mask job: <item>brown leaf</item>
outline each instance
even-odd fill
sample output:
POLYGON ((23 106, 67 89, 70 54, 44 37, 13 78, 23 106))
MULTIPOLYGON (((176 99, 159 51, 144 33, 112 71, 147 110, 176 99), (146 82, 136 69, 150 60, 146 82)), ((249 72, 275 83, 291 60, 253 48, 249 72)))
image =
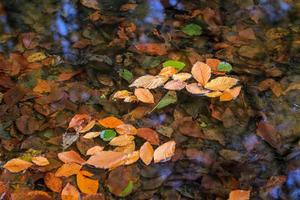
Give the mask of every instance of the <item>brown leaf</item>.
POLYGON ((105 200, 105 196, 101 193, 96 193, 98 194, 92 194, 84 196, 82 200, 105 200))
POLYGON ((135 135, 137 134, 137 130, 133 125, 129 124, 122 124, 120 125, 115 128, 116 132, 120 134, 121 135, 125 135, 123 134, 130 135, 135 135))
POLYGON ((50 164, 47 158, 40 156, 36 156, 38 157, 32 157, 32 160, 31 161, 35 164, 39 166, 45 166, 50 164))
POLYGON ((143 161, 145 165, 149 165, 151 162, 153 158, 154 152, 152 145, 148 142, 146 142, 141 146, 140 151, 140 157, 142 161, 143 161))
POLYGON ((90 8, 97 10, 100 10, 100 8, 97 0, 80 0, 80 3, 85 6, 85 7, 90 8))
POLYGON ((229 195, 229 199, 227 200, 249 200, 250 198, 250 190, 235 190, 231 191, 229 195))
POLYGON ((7 162, 6 163, 3 167, 11 172, 16 173, 20 172, 27 169, 32 166, 32 163, 28 162, 18 158, 13 158, 15 159, 12 159, 7 162))
POLYGON ((85 38, 81 39, 75 42, 72 46, 74 48, 82 49, 87 47, 88 46, 92 44, 91 41, 92 40, 84 39, 85 38))
POLYGON ((174 131, 176 128, 179 132, 180 133, 187 136, 198 138, 203 136, 202 130, 200 128, 197 122, 195 121, 190 117, 184 117, 186 118, 179 119, 178 124, 174 127, 174 131))
POLYGON ((150 55, 156 55, 160 56, 165 55, 167 54, 167 50, 165 44, 161 43, 142 43, 134 45, 137 50, 142 53, 146 53, 150 55))
POLYGON ((90 173, 85 171, 81 171, 77 174, 76 179, 77 185, 81 192, 87 194, 96 194, 98 190, 99 184, 98 180, 96 180, 89 178, 92 174, 88 174, 90 173), (86 177, 87 176, 89 177, 86 177))
POLYGON ((299 90, 300 88, 300 82, 293 82, 293 84, 292 82, 284 92, 285 93, 286 93, 292 90, 299 90))
POLYGON ((117 167, 124 164, 126 159, 126 154, 122 153, 123 152, 107 151, 102 151, 92 156, 87 160, 86 164, 93 165, 94 167, 106 169, 113 168, 117 167))
POLYGON ((179 80, 172 80, 168 82, 164 85, 164 87, 165 89, 170 90, 182 90, 187 85, 186 83, 179 80))
POLYGON ((271 89, 273 93, 276 97, 280 97, 283 93, 283 91, 280 83, 276 82, 271 86, 271 89))
POLYGON ((115 146, 125 146, 130 144, 134 140, 134 136, 130 135, 121 135, 119 136, 118 136, 112 139, 109 143, 110 145, 115 146))
POLYGON ((230 88, 235 85, 237 84, 238 80, 234 78, 224 76, 222 77, 218 77, 214 79, 207 83, 204 87, 207 89, 218 91, 223 91, 230 88))
POLYGON ((69 151, 58 153, 58 157, 62 162, 67 163, 75 163, 82 164, 86 161, 83 159, 82 159, 80 155, 76 152, 72 150, 69 151))
POLYGON ((111 116, 109 117, 107 117, 98 121, 100 125, 106 128, 115 128, 120 125, 123 124, 123 121, 119 120, 118 118, 111 116))
POLYGON ((279 148, 281 145, 281 140, 280 136, 277 132, 275 128, 269 123, 265 121, 262 120, 258 123, 256 131, 257 135, 258 135, 273 147, 275 148, 279 148))
POLYGON ((149 142, 153 145, 159 145, 160 142, 158 133, 152 129, 150 128, 138 128, 137 132, 137 136, 138 136, 144 139, 149 142))
POLYGON ((70 79, 74 76, 82 72, 80 71, 72 71, 70 72, 64 72, 59 75, 57 80, 60 81, 66 81, 70 79))
POLYGON ((193 66, 191 72, 194 78, 203 86, 205 86, 209 79, 210 79, 211 75, 211 68, 206 64, 202 62, 198 61, 193 66))
POLYGON ((241 86, 236 86, 238 87, 233 87, 235 88, 225 90, 221 96, 220 97, 220 101, 229 101, 234 99, 237 98, 237 97, 239 94, 241 90, 241 86))
POLYGON ((132 141, 133 142, 125 146, 120 146, 115 148, 114 151, 118 152, 122 152, 127 154, 132 153, 135 149, 135 143, 136 142, 132 141))
POLYGON ((75 175, 80 171, 81 167, 81 165, 74 163, 65 163, 67 164, 63 164, 60 168, 58 168, 55 174, 56 177, 68 177, 74 175, 75 175))
POLYGON ((153 157, 154 157, 154 163, 163 162, 169 160, 174 155, 176 143, 175 141, 169 141, 161 145, 157 148, 155 149, 153 157))
POLYGON ((51 172, 47 172, 44 178, 44 180, 45 184, 48 188, 54 192, 58 192, 57 193, 61 191, 62 189, 62 185, 63 183, 61 179, 55 176, 55 174, 51 172))
POLYGON ((63 189, 61 193, 61 200, 78 200, 80 198, 80 194, 78 190, 74 186, 69 183, 67 183, 67 184, 63 189))
POLYGON ((39 79, 37 84, 33 89, 34 92, 41 93, 47 93, 51 92, 51 86, 53 83, 52 81, 44 80, 39 79))
POLYGON ((203 89, 205 88, 199 86, 198 83, 193 83, 186 85, 186 89, 189 93, 194 94, 204 94, 209 92, 209 90, 203 89))
POLYGON ((266 79, 260 82, 257 87, 260 92, 265 91, 271 88, 272 86, 273 84, 274 86, 275 80, 273 79, 268 78, 270 79, 266 79))
POLYGON ((95 146, 87 150, 86 155, 94 155, 98 153, 99 152, 103 151, 104 147, 99 146, 95 146))
POLYGON ((152 94, 148 89, 140 88, 136 88, 134 92, 134 93, 138 100, 144 103, 152 103, 150 104, 154 103, 154 98, 152 94))

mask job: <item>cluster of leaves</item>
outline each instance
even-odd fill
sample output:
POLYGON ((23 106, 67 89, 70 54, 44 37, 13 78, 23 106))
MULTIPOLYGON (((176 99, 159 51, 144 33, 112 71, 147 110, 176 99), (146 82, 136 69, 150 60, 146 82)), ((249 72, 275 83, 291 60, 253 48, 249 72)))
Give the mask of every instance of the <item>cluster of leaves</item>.
MULTIPOLYGON (((163 63, 163 68, 157 76, 149 75, 145 75, 136 79, 129 87, 136 87, 133 93, 127 90, 118 91, 112 96, 116 99, 124 99, 124 102, 133 102, 140 101, 144 103, 153 104, 155 101, 154 97, 150 90, 151 89, 155 89, 162 86, 167 90, 172 91, 178 91, 185 88, 189 93, 196 95, 202 95, 213 98, 215 97, 219 97, 221 101, 229 101, 234 99, 240 94, 241 86, 233 87, 238 83, 238 79, 227 76, 224 76, 225 73, 231 71, 232 67, 229 63, 223 62, 217 59, 207 59, 206 63, 198 61, 193 66, 190 73, 183 72, 179 73, 186 65, 182 62, 170 60, 163 63), (193 77, 198 82, 186 82, 193 77), (213 74, 217 77, 211 80, 211 78, 213 74), (171 77, 173 80, 168 81, 171 77)), ((160 107, 160 103, 155 107, 160 107)))

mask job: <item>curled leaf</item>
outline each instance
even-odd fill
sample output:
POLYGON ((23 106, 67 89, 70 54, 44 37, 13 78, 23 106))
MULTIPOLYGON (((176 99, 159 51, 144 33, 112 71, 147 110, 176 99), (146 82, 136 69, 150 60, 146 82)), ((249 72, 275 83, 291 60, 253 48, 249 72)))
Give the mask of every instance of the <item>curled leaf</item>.
POLYGON ((175 152, 175 148, 176 144, 175 141, 169 141, 161 145, 157 148, 155 149, 153 157, 154 157, 154 163, 156 163, 169 160, 173 156, 175 152))
POLYGON ((138 100, 144 103, 154 103, 154 98, 152 94, 148 89, 140 88, 136 88, 134 92, 134 93, 138 100))
POLYGON ((71 120, 69 124, 68 128, 73 128, 77 131, 78 131, 82 129, 82 125, 87 122, 91 120, 89 119, 91 119, 89 115, 85 114, 76 114, 71 120))
POLYGON ((205 86, 209 79, 210 79, 211 75, 211 68, 206 64, 202 62, 198 61, 193 66, 191 72, 194 78, 203 86, 205 86))
POLYGON ((140 151, 140 157, 142 161, 143 161, 145 165, 149 165, 151 162, 153 158, 154 151, 152 145, 148 142, 146 142, 141 146, 140 151))
POLYGON ((182 90, 184 87, 185 89, 186 83, 179 80, 172 80, 168 82, 167 82, 164 87, 165 89, 170 90, 182 90))
POLYGON ((235 85, 237 84, 238 80, 234 78, 224 76, 222 77, 218 77, 214 79, 207 83, 204 87, 207 89, 218 91, 223 91, 230 88, 235 85))

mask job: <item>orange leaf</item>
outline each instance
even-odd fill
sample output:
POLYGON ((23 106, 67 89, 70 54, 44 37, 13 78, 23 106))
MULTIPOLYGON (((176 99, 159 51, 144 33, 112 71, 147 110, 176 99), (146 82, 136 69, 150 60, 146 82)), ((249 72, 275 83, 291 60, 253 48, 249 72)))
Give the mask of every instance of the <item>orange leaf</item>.
POLYGON ((50 164, 47 158, 40 156, 36 156, 38 157, 32 157, 32 160, 31 161, 35 164, 39 166, 45 166, 50 164))
POLYGON ((157 163, 162 161, 166 161, 168 160, 174 155, 175 149, 176 144, 175 141, 169 141, 161 145, 157 148, 155 149, 153 157, 154 157, 154 163, 157 163))
POLYGON ((67 163, 75 163, 82 164, 86 161, 83 159, 82 159, 80 155, 76 152, 72 150, 70 151, 69 151, 58 153, 58 157, 62 162, 67 163))
POLYGON ((236 86, 238 87, 235 87, 231 89, 225 90, 224 92, 220 97, 220 101, 229 101, 236 98, 239 94, 241 90, 241 86, 236 86))
POLYGON ((59 75, 57 80, 60 81, 66 81, 70 79, 74 76, 82 72, 80 71, 72 71, 70 72, 64 72, 59 75))
POLYGON ((194 94, 204 94, 209 92, 209 90, 207 90, 201 87, 196 83, 192 83, 187 85, 186 84, 186 89, 189 93, 194 94))
POLYGON ((168 82, 164 85, 164 87, 165 89, 170 90, 182 90, 187 85, 186 83, 179 80, 172 80, 168 82))
POLYGON ((154 98, 152 94, 148 89, 140 88, 136 88, 134 92, 134 93, 138 100, 144 103, 154 103, 154 98))
POLYGON ((33 89, 34 92, 41 93, 47 93, 51 92, 51 84, 53 84, 52 81, 44 80, 39 79, 37 84, 36 85, 33 89))
POLYGON ((160 71, 159 75, 168 77, 172 77, 175 73, 176 75, 177 70, 173 67, 165 67, 160 71))
POLYGON ((61 193, 61 200, 78 200, 80 198, 80 194, 78 190, 74 186, 69 183, 67 183, 67 184, 63 189, 61 193))
POLYGON ((84 171, 80 172, 79 172, 76 177, 77 185, 81 192, 87 194, 96 194, 99 186, 99 184, 98 180, 91 179, 86 177, 84 171))
POLYGON ((79 131, 79 133, 84 133, 88 131, 94 127, 96 121, 95 120, 91 120, 88 124, 79 131))
POLYGON ((95 146, 87 150, 86 155, 94 155, 98 153, 99 152, 103 151, 104 147, 99 146, 95 146))
POLYGON ((119 136, 118 136, 112 139, 109 143, 110 145, 115 146, 125 146, 130 144, 134 140, 134 136, 130 135, 121 135, 119 136))
POLYGON ((139 158, 139 151, 134 151, 134 152, 127 154, 125 163, 123 164, 128 165, 129 165, 136 162, 139 158))
POLYGON ((20 172, 21 171, 25 170, 32 166, 32 163, 28 162, 18 158, 13 158, 15 159, 12 159, 7 162, 6 163, 3 167, 11 172, 16 173, 20 172))
POLYGON ((140 137, 146 140, 152 144, 153 145, 159 145, 160 141, 159 138, 159 134, 158 136, 157 132, 150 128, 139 128, 137 134, 140 137))
POLYGON ((135 135, 137 134, 137 130, 133 125, 129 124, 122 124, 118 126, 114 129, 121 135, 125 135, 123 134, 130 135, 135 135))
POLYGON ((122 153, 123 152, 107 151, 101 151, 94 155, 89 158, 86 163, 87 164, 94 166, 94 167, 106 169, 113 168, 120 166, 124 164, 126 159, 126 154, 122 153))
POLYGON ((140 151, 140 156, 141 160, 146 164, 144 165, 149 165, 151 162, 153 158, 154 152, 152 145, 148 142, 146 142, 141 146, 140 151))
POLYGON ((31 191, 28 191, 25 196, 24 195, 22 199, 33 200, 38 200, 36 199, 41 200, 39 199, 46 200, 50 200, 52 199, 50 195, 47 193, 43 191, 35 190, 31 191))
POLYGON ((122 152, 128 154, 128 153, 132 153, 135 149, 135 144, 133 140, 132 143, 129 144, 125 146, 120 146, 115 148, 114 151, 118 152, 122 152))
POLYGON ((142 43, 134 45, 137 50, 142 53, 146 53, 150 55, 157 55, 161 56, 167 54, 167 50, 165 44, 161 43, 162 44, 158 43, 142 43))
POLYGON ((44 180, 45 184, 48 188, 54 192, 60 192, 62 189, 62 185, 63 183, 61 179, 55 176, 55 174, 51 172, 47 172, 44 178, 44 180))
POLYGON ((218 91, 211 91, 213 92, 205 93, 205 96, 212 98, 218 97, 222 95, 222 92, 218 91))
POLYGON ((206 64, 210 67, 212 67, 210 68, 214 71, 218 71, 218 68, 217 67, 221 61, 218 59, 213 59, 209 58, 207 59, 206 60, 206 64))
POLYGON ((281 87, 280 83, 276 82, 271 86, 271 89, 274 95, 277 97, 281 96, 283 93, 282 87, 281 87))
POLYGON ((123 124, 123 121, 120 120, 115 117, 111 116, 109 117, 107 117, 98 121, 100 125, 106 128, 115 128, 120 125, 123 124))
POLYGON ((224 76, 222 77, 218 77, 214 79, 207 83, 204 87, 207 89, 218 91, 223 91, 230 88, 235 85, 238 81, 237 79, 229 77, 224 76))
POLYGON ((229 199, 227 200, 249 200, 250 198, 250 191, 248 190, 234 190, 230 192, 229 199))
POLYGON ((113 98, 118 99, 124 99, 132 95, 132 92, 130 92, 126 90, 119 90, 121 91, 117 91, 113 96, 113 98))
POLYGON ((63 164, 60 168, 59 167, 55 174, 56 177, 67 177, 77 174, 80 170, 82 166, 78 164, 74 163, 65 163, 67 164, 63 164))
POLYGON ((203 86, 207 83, 211 76, 211 68, 206 64, 202 62, 198 61, 193 66, 191 72, 194 78, 203 86))

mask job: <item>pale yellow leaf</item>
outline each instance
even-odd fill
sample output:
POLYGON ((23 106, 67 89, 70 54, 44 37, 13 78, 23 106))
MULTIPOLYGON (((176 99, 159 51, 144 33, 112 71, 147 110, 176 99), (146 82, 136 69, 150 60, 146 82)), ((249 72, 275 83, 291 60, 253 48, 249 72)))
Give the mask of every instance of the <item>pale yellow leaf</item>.
POLYGON ((173 80, 185 81, 191 78, 193 76, 189 73, 183 73, 185 72, 182 73, 174 74, 172 77, 173 80))
POLYGON ((28 162, 18 158, 13 158, 15 159, 12 159, 7 162, 6 163, 3 167, 11 172, 16 173, 27 169, 33 165, 32 163, 28 162))
POLYGON ((91 148, 87 150, 86 155, 94 155, 102 151, 103 151, 104 147, 98 146, 93 146, 95 147, 91 147, 91 148))
POLYGON ((170 159, 174 155, 175 151, 176 142, 174 141, 169 141, 161 145, 157 148, 155 149, 153 157, 154 157, 154 163, 157 163, 162 161, 166 161, 170 159))
POLYGON ((154 89, 158 87, 163 85, 168 79, 168 77, 164 76, 156 75, 158 76, 146 75, 141 77, 140 77, 133 82, 129 87, 140 87, 148 89, 154 89))
POLYGON ((154 103, 154 98, 152 94, 148 89, 140 88, 136 88, 134 92, 134 93, 138 100, 144 103, 152 103, 150 104, 154 103))
POLYGON ((32 157, 32 160, 31 161, 35 164, 39 166, 45 166, 50 164, 47 158, 46 158, 42 156, 38 156, 36 157, 32 157))
POLYGON ((173 67, 166 67, 162 68, 162 69, 159 74, 159 75, 169 77, 167 78, 174 76, 172 75, 176 74, 177 70, 173 67))
POLYGON ((137 130, 133 125, 129 124, 122 124, 120 125, 115 128, 116 132, 120 134, 121 135, 127 134, 128 135, 135 135, 137 134, 137 130))
POLYGON ((128 153, 132 153, 135 149, 135 143, 136 142, 132 141, 133 142, 125 146, 120 146, 115 148, 114 151, 118 152, 122 152, 128 154, 128 153))
POLYGON ((125 146, 130 144, 134 140, 134 136, 130 135, 120 135, 120 136, 113 138, 109 143, 110 145, 115 146, 125 146))
POLYGON ((126 159, 124 164, 127 165, 133 164, 134 163, 138 161, 136 160, 138 160, 140 156, 139 155, 139 151, 135 151, 126 155, 126 159))
POLYGON ((198 61, 193 66, 191 72, 194 78, 203 86, 205 86, 209 79, 210 79, 211 75, 211 68, 206 64, 202 62, 198 61))
POLYGON ((213 92, 205 93, 205 96, 212 98, 218 97, 222 95, 223 93, 219 91, 211 91, 213 92))
POLYGON ((96 131, 94 132, 89 132, 84 135, 83 138, 88 139, 90 139, 98 137, 100 135, 100 131, 96 131))
POLYGON ((238 79, 233 78, 224 76, 222 77, 218 77, 214 79, 207 83, 204 87, 207 89, 213 90, 216 91, 223 91, 230 88, 238 83, 238 79))

